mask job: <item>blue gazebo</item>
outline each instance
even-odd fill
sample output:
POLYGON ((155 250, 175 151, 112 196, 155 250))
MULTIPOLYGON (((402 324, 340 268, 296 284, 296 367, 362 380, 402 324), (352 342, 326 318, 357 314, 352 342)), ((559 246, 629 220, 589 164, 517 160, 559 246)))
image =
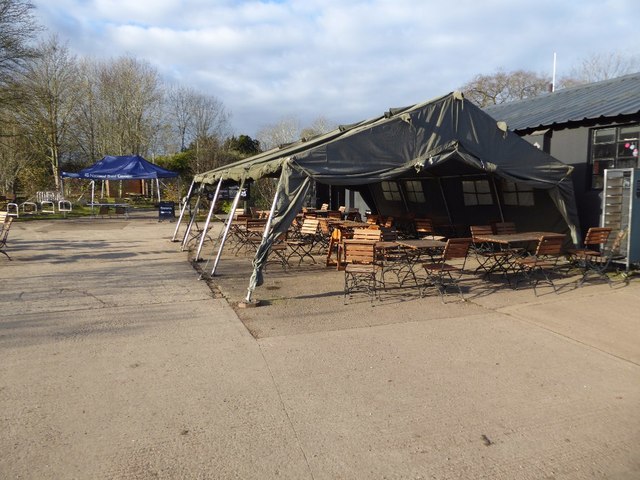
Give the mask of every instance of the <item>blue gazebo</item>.
POLYGON ((139 155, 133 155, 131 156, 106 156, 94 164, 78 172, 61 172, 61 178, 68 178, 87 179, 92 180, 92 204, 94 203, 95 185, 95 180, 114 180, 155 179, 158 193, 158 202, 160 198, 159 178, 174 178, 178 176, 178 173, 163 168, 148 161, 139 155))

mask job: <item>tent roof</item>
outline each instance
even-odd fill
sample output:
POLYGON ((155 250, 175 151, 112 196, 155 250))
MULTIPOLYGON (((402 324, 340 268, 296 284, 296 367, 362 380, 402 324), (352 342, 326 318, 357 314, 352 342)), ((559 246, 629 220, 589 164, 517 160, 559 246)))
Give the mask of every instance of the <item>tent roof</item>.
POLYGON ((286 161, 294 169, 323 183, 337 185, 359 185, 377 182, 411 172, 424 172, 434 168, 446 160, 454 158, 488 173, 494 173, 517 182, 527 183, 536 188, 552 188, 567 179, 573 169, 531 145, 470 102, 465 101, 461 93, 454 92, 442 97, 409 107, 393 109, 378 117, 348 126, 343 126, 323 135, 307 140, 303 140, 265 152, 196 176, 195 183, 214 183, 221 179, 238 181, 242 178, 254 179, 278 173, 286 161))
POLYGON ((77 173, 67 172, 61 172, 62 177, 71 178, 110 180, 143 179, 170 178, 177 177, 178 173, 164 169, 146 160, 137 154, 132 156, 106 156, 91 166, 84 169, 77 173))

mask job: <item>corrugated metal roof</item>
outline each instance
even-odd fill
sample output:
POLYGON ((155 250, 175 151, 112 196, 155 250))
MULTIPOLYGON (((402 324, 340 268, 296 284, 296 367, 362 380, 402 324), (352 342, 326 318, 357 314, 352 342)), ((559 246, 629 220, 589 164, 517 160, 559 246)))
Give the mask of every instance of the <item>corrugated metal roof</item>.
POLYGON ((640 72, 608 80, 559 90, 533 98, 486 107, 484 110, 496 120, 506 122, 510 130, 521 130, 544 127, 589 119, 635 114, 640 113, 640 72))

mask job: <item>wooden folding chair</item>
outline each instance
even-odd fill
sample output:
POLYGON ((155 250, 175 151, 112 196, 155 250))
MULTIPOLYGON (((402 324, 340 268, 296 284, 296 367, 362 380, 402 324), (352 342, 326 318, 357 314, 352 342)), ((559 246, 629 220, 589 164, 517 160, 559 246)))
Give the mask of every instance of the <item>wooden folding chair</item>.
POLYGON ((282 269, 286 272, 289 266, 288 260, 287 249, 287 245, 285 242, 287 236, 286 233, 278 236, 271 245, 267 259, 265 263, 265 271, 270 263, 276 263, 280 265, 282 269))
POLYGON ((534 254, 527 257, 523 257, 515 258, 514 265, 518 267, 516 274, 514 289, 517 289, 520 277, 524 277, 527 281, 532 282, 534 276, 538 276, 533 284, 534 293, 537 297, 537 285, 542 281, 552 286, 554 292, 558 293, 552 278, 553 274, 556 273, 560 259, 564 257, 564 237, 553 237, 541 236, 534 254))
POLYGON ((432 220, 429 218, 417 218, 413 219, 414 231, 417 238, 421 238, 426 236, 430 236, 435 233, 432 220))
POLYGON ((315 265, 316 261, 312 254, 312 250, 317 244, 319 240, 318 234, 319 226, 319 220, 316 218, 305 218, 299 232, 298 238, 287 240, 285 241, 288 246, 290 251, 287 257, 287 262, 292 256, 296 256, 299 258, 298 265, 300 265, 305 258, 310 258, 315 265))
POLYGON ((575 261, 580 262, 591 256, 601 256, 604 248, 609 239, 612 229, 609 227, 590 227, 587 232, 583 244, 580 248, 567 250, 571 259, 575 261))
POLYGON ((381 219, 380 215, 374 214, 368 214, 365 222, 371 225, 375 225, 379 223, 381 219))
POLYGON ((506 279, 506 269, 502 268, 508 263, 511 252, 498 249, 492 244, 479 240, 480 237, 493 234, 493 228, 489 225, 473 225, 469 227, 472 239, 472 251, 479 265, 475 271, 478 272, 484 272, 483 275, 490 279, 493 272, 502 272, 506 279))
POLYGON ((590 275, 606 280, 610 287, 614 286, 608 274, 612 262, 617 258, 624 258, 620 253, 620 249, 623 240, 627 233, 626 229, 619 231, 610 246, 607 245, 611 231, 607 232, 601 231, 604 228, 598 228, 593 235, 589 236, 589 231, 585 239, 585 247, 589 245, 594 248, 588 248, 573 250, 570 251, 570 260, 582 270, 582 276, 577 285, 582 286, 590 275))
MULTIPOLYGON (((493 227, 494 233, 499 235, 506 234, 514 234, 518 233, 515 222, 494 222, 493 227)), ((508 247, 513 256, 521 255, 521 256, 530 254, 525 248, 520 248, 508 247)))
POLYGON ((353 293, 357 291, 363 291, 371 296, 371 301, 377 298, 380 299, 378 291, 378 284, 384 285, 383 281, 378 277, 381 273, 382 266, 376 257, 375 246, 375 241, 350 239, 345 241, 343 246, 345 259, 347 263, 345 268, 344 285, 344 299, 346 304, 347 297, 352 298, 353 293))
POLYGON ((445 297, 448 285, 456 287, 462 300, 466 300, 462 294, 462 290, 459 283, 465 266, 468 253, 472 242, 472 238, 452 238, 447 241, 441 257, 432 262, 424 263, 423 266, 427 275, 427 280, 420 291, 422 297, 428 287, 435 287, 440 295, 442 303, 445 303, 445 297), (462 265, 453 264, 450 261, 456 259, 462 259, 462 265))

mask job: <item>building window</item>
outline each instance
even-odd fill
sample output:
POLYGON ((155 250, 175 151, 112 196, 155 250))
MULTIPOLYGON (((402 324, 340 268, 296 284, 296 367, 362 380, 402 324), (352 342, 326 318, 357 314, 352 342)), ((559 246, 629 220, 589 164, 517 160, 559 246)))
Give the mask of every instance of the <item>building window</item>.
POLYGON ((421 181, 410 181, 405 181, 405 189, 407 197, 407 202, 418 203, 425 203, 425 197, 421 181))
POLYGON ((402 198, 400 192, 398 184, 396 182, 386 181, 381 182, 381 186, 384 199, 390 201, 401 201, 402 198))
POLYGON ((604 181, 604 170, 608 168, 638 168, 638 154, 640 135, 640 124, 630 125, 597 129, 592 131, 591 159, 592 179, 592 189, 602 189, 604 181))
POLYGON ((534 199, 533 188, 531 187, 505 180, 502 181, 502 195, 504 204, 508 206, 534 206, 534 199))
POLYGON ((464 202, 465 206, 489 205, 493 205, 493 200, 491 192, 490 185, 488 180, 478 180, 472 181, 466 180, 462 182, 464 202))

